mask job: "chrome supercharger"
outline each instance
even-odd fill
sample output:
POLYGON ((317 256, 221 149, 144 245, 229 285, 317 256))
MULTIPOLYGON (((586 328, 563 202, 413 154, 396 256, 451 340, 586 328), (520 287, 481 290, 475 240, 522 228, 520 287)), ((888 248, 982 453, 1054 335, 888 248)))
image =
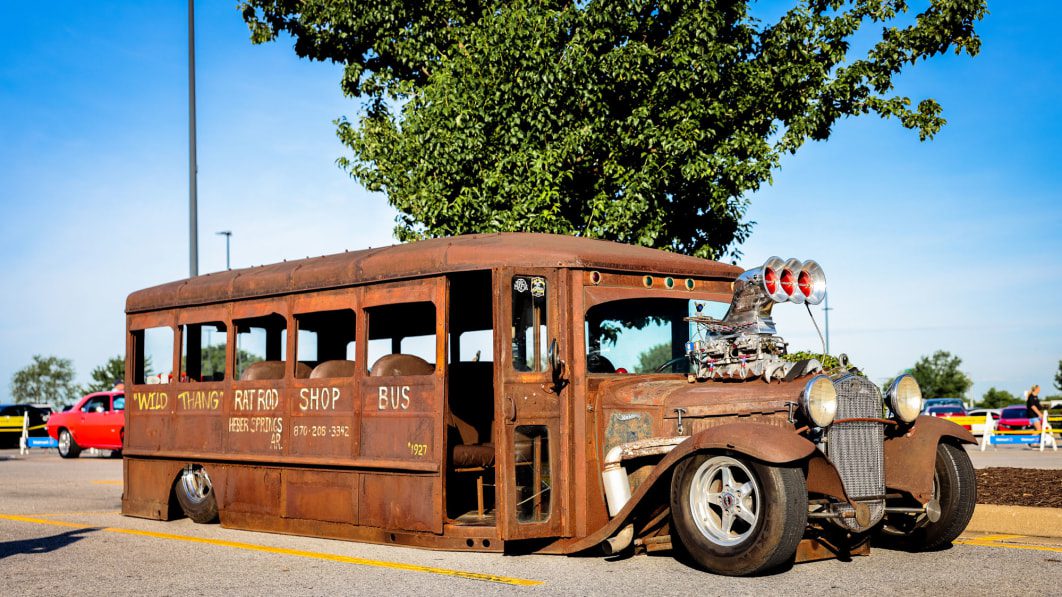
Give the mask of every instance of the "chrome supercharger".
POLYGON ((733 300, 725 316, 719 320, 697 314, 687 318, 695 327, 686 349, 692 365, 691 376, 700 379, 748 379, 762 376, 766 381, 815 372, 822 368, 818 361, 799 364, 782 359, 787 350, 787 342, 778 335, 771 314, 774 304, 784 302, 808 305, 817 305, 825 298, 826 282, 823 270, 815 260, 802 261, 772 257, 760 267, 745 271, 734 283, 733 300))

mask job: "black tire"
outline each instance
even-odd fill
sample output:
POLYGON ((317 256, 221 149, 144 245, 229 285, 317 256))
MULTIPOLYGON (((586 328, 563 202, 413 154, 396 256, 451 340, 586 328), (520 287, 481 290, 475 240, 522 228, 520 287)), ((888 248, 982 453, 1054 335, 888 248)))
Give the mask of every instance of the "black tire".
POLYGON ((178 501, 185 515, 194 522, 203 524, 215 522, 218 518, 218 509, 211 481, 205 469, 198 465, 191 465, 184 468, 177 479, 174 489, 178 501))
POLYGON ((918 551, 935 550, 951 544, 965 529, 972 516, 976 502, 976 476, 968 454, 960 447, 946 443, 940 443, 937 448, 934 484, 934 494, 940 505, 940 518, 935 522, 930 522, 914 530, 903 542, 908 548, 918 551))
POLYGON ((59 433, 58 446, 59 455, 63 458, 77 458, 80 454, 82 450, 73 437, 67 429, 61 429, 59 433))
POLYGON ((671 496, 672 542, 710 572, 732 576, 752 575, 770 570, 792 560, 805 530, 807 519, 807 497, 806 482, 800 468, 767 465, 738 456, 716 454, 696 454, 677 464, 672 481, 671 496))

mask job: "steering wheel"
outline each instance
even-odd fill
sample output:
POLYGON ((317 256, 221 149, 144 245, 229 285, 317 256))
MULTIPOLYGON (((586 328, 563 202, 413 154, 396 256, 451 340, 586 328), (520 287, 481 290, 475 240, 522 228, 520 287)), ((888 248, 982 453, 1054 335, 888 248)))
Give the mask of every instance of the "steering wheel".
POLYGON ((591 351, 587 356, 587 368, 589 373, 616 373, 616 369, 609 359, 606 358, 597 351, 591 351))
POLYGON ((686 373, 689 369, 688 365, 689 361, 687 355, 670 359, 654 369, 654 373, 662 373, 669 369, 673 369, 675 365, 682 363, 686 363, 686 373))

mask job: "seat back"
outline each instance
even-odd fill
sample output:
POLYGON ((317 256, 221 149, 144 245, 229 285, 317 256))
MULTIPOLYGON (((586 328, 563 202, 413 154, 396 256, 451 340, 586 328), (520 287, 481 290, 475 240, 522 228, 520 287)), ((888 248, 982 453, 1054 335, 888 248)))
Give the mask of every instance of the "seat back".
POLYGON ((490 442, 494 408, 493 383, 493 363, 488 361, 481 362, 460 362, 451 364, 449 370, 448 414, 447 424, 457 430, 461 444, 470 445, 486 443, 490 442))
POLYGON ((369 375, 373 377, 416 375, 427 375, 434 372, 434 366, 423 359, 414 355, 402 354, 390 354, 382 357, 375 362, 371 368, 369 375))
POLYGON ((244 369, 240 376, 240 381, 269 380, 282 379, 284 376, 284 361, 260 361, 251 364, 244 369))
POLYGON ((355 361, 349 360, 336 359, 323 362, 314 367, 309 376, 310 379, 341 377, 350 377, 354 375, 356 368, 355 361))

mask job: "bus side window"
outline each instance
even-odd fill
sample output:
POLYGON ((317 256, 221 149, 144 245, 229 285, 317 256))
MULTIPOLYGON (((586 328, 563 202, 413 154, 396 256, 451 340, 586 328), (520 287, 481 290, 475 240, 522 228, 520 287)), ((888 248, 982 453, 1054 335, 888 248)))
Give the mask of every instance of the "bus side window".
POLYGON ((367 308, 368 320, 368 331, 367 362, 370 376, 427 375, 434 373, 437 361, 436 346, 436 306, 430 302, 415 302, 367 308))
POLYGON ((225 380, 227 335, 227 327, 224 323, 213 322, 198 324, 186 324, 181 326, 182 351, 180 381, 221 381, 225 380))
POLYGON ((233 321, 236 334, 235 367, 235 379, 242 381, 283 378, 286 355, 287 322, 284 316, 274 313, 269 315, 233 321))
POLYGON ((174 346, 174 330, 166 326, 132 331, 134 343, 134 361, 133 384, 165 384, 173 381, 172 369, 174 346))
POLYGON ((355 369, 355 314, 353 310, 336 310, 295 315, 297 332, 296 341, 296 362, 307 367, 299 369, 312 379, 325 378, 345 378, 353 376, 355 369))
POLYGON ((512 284, 512 365, 515 370, 526 372, 541 372, 546 370, 547 317, 546 300, 546 281, 543 277, 527 276, 514 276, 512 284))

